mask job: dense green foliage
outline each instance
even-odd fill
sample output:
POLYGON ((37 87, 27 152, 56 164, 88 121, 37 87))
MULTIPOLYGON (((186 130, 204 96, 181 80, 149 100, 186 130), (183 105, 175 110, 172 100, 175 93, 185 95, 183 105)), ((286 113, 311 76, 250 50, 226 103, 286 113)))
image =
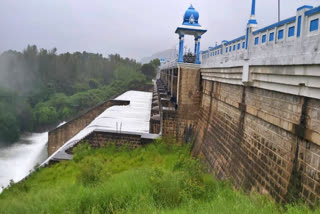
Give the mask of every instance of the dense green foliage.
POLYGON ((201 162, 191 157, 189 147, 172 144, 168 145, 159 140, 151 145, 133 150, 124 147, 120 148, 110 145, 100 149, 93 149, 87 144, 83 144, 75 149, 75 155, 72 161, 59 163, 46 168, 41 168, 26 180, 17 184, 13 184, 0 195, 0 213, 10 214, 15 213, 100 213, 223 213, 229 214, 234 213, 313 213, 307 207, 300 205, 289 205, 285 207, 276 204, 266 197, 253 193, 249 195, 233 189, 229 183, 215 180, 212 175, 208 174, 201 162))
MULTIPOLYGON (((38 128, 46 128, 68 119, 100 102, 104 101, 129 89, 146 83, 146 77, 141 71, 141 65, 134 60, 126 58, 122 58, 118 55, 110 55, 107 59, 100 54, 95 54, 83 52, 57 54, 56 49, 48 50, 42 49, 38 50, 37 46, 28 46, 22 53, 14 51, 7 51, 0 55, 0 141, 12 142, 18 139, 20 132, 40 130, 38 128)), ((150 63, 151 67, 155 67, 158 62, 154 61, 150 63)))
POLYGON ((147 80, 151 80, 151 79, 155 78, 157 70, 157 69, 160 65, 160 61, 159 59, 155 59, 150 62, 150 63, 142 65, 141 69, 142 73, 146 76, 147 80))

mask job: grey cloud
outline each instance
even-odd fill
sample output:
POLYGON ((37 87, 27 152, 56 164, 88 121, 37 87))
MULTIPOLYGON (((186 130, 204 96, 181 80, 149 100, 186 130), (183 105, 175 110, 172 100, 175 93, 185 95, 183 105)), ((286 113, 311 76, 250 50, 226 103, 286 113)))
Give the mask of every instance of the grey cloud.
MULTIPOLYGON (((181 24, 184 12, 192 1, 178 0, 95 0, 53 0, 1 0, 0 5, 0 52, 11 49, 20 51, 29 44, 35 44, 39 47, 50 49, 57 46, 59 52, 70 52, 79 51, 98 52, 103 54, 118 53, 124 56, 139 59, 159 51, 174 47, 178 44, 178 37, 174 33, 176 27, 181 24)), ((229 40, 244 35, 244 31, 250 12, 251 0, 193 0, 193 4, 200 13, 200 23, 209 30, 203 37, 201 47, 205 49, 216 42, 220 42, 225 39, 229 40)), ((277 0, 257 0, 257 18, 260 28, 277 21, 277 0)), ((315 6, 320 4, 318 0, 281 0, 282 10, 282 18, 293 16, 298 7, 307 4, 315 6)), ((192 37, 187 44, 192 48, 192 37)))

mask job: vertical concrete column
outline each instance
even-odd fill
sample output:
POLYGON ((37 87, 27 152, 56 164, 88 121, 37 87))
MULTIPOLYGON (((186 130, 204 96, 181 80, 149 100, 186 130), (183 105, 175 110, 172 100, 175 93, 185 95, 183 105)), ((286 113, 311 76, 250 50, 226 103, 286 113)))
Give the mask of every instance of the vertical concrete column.
POLYGON ((164 83, 163 81, 164 86, 166 86, 167 76, 167 68, 164 72, 164 83))
POLYGON ((200 106, 201 95, 200 86, 200 65, 187 63, 185 64, 179 64, 178 83, 177 88, 177 105, 178 103, 176 114, 177 114, 176 121, 176 134, 177 140, 181 140, 186 133, 185 132, 186 130, 190 130, 194 128, 196 124, 198 118, 198 114, 200 106))
POLYGON ((197 55, 197 47, 198 43, 198 39, 195 35, 195 42, 194 55, 197 55))
POLYGON ((167 81, 168 92, 169 92, 171 88, 171 83, 170 85, 171 81, 171 69, 169 69, 168 72, 168 81, 167 79, 168 83, 167 81))
POLYGON ((163 82, 164 80, 164 70, 161 70, 160 74, 160 78, 163 82))
MULTIPOLYGON (((314 7, 305 5, 306 6, 301 7, 297 9, 296 17, 296 37, 300 39, 300 38, 303 39, 308 32, 309 29, 308 28, 309 25, 308 20, 305 15, 305 12, 312 9, 314 7)), ((301 39, 300 41, 302 41, 301 39)))
POLYGON ((244 84, 248 83, 249 81, 249 66, 248 61, 245 61, 244 65, 243 66, 242 81, 244 84))
POLYGON ((176 104, 179 104, 179 100, 180 88, 180 82, 181 70, 180 66, 178 66, 178 70, 177 81, 177 92, 176 96, 177 100, 176 98, 176 104))
POLYGON ((296 24, 297 28, 296 26, 296 30, 297 34, 296 32, 296 37, 299 38, 301 37, 301 31, 302 27, 301 29, 302 21, 302 15, 297 15, 296 24))
POLYGON ((171 94, 171 98, 173 95, 173 91, 174 85, 173 87, 174 81, 173 83, 174 75, 174 69, 171 69, 171 88, 170 86, 171 92, 170 90, 171 94))
POLYGON ((178 62, 183 63, 183 55, 184 41, 184 35, 180 35, 179 38, 180 42, 179 40, 179 55, 178 62))
POLYGON ((169 84, 169 70, 170 69, 166 70, 166 86, 168 90, 169 84))
POLYGON ((246 32, 246 50, 248 50, 249 44, 248 46, 249 41, 249 37, 250 29, 251 28, 247 27, 246 32))
POLYGON ((200 42, 201 36, 198 36, 196 40, 197 45, 196 46, 196 64, 200 64, 201 63, 200 60, 200 42))
POLYGON ((256 1, 254 0, 252 0, 252 5, 250 18, 247 25, 246 34, 246 43, 247 57, 246 55, 245 59, 249 59, 249 47, 252 43, 253 38, 252 33, 257 27, 257 23, 255 15, 255 11, 256 1))

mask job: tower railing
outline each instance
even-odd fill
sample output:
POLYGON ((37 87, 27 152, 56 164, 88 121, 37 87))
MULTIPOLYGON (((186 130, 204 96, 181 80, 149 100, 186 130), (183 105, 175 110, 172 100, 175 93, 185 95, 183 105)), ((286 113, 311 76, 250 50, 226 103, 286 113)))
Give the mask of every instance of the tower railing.
POLYGON ((184 55, 183 58, 184 63, 196 63, 196 55, 195 55, 191 53, 188 53, 184 55))

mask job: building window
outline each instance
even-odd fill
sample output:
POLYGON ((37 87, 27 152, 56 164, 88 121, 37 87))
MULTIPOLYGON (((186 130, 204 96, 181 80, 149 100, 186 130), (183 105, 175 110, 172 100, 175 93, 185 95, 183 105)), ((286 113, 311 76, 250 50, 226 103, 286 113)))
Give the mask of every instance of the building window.
POLYGON ((228 46, 226 49, 226 54, 228 51, 228 46))
POLYGON ((229 52, 233 51, 232 50, 232 46, 229 47, 229 52))
POLYGON ((265 43, 266 41, 266 35, 263 35, 262 38, 262 43, 265 43))
POLYGON ((233 51, 235 51, 236 47, 236 45, 233 45, 233 51))
POLYGON ((245 42, 242 43, 242 47, 244 50, 245 46, 245 42))
POLYGON ((259 43, 259 37, 256 37, 255 40, 255 45, 258 45, 259 43))
POLYGON ((240 48, 240 42, 237 47, 238 51, 240 48))
POLYGON ((279 30, 278 33, 278 40, 284 39, 283 38, 284 30, 279 30))
POLYGON ((217 53, 219 56, 219 49, 217 53))
POLYGON ((317 31, 319 28, 319 19, 315 19, 311 21, 310 24, 310 32, 317 31))
POLYGON ((269 41, 274 41, 274 32, 273 32, 269 34, 269 41))
POLYGON ((288 37, 293 37, 295 32, 295 26, 293 26, 289 28, 288 33, 288 37))

